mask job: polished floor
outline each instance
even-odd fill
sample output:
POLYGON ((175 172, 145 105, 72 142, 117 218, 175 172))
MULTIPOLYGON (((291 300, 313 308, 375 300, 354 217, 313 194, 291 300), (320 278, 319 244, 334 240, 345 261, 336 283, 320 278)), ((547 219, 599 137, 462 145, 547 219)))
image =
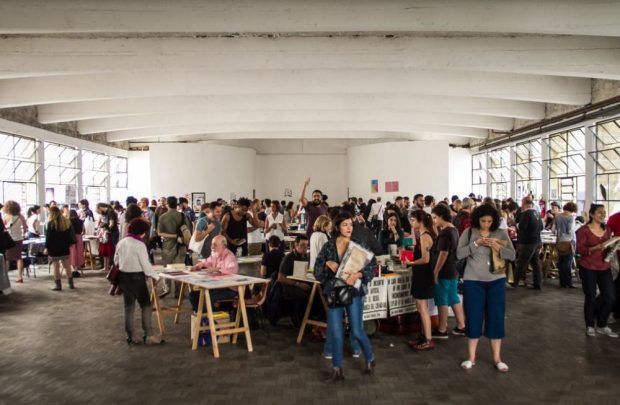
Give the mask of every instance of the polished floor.
POLYGON ((585 337, 582 316, 582 294, 579 289, 561 290, 550 280, 542 292, 522 289, 508 292, 507 335, 502 357, 510 367, 510 373, 500 374, 492 367, 489 346, 483 340, 476 367, 468 372, 459 369, 459 363, 466 358, 466 339, 452 337, 446 341, 439 341, 433 352, 414 353, 406 345, 406 336, 379 334, 372 338, 377 360, 377 374, 370 378, 360 375, 361 362, 348 356, 345 362, 346 382, 328 387, 322 381, 331 364, 321 357, 321 345, 307 340, 301 345, 295 344, 296 330, 287 324, 272 330, 270 339, 262 330, 253 331, 254 353, 246 352, 243 338, 235 345, 221 345, 221 359, 214 359, 208 347, 193 353, 189 347, 189 325, 187 315, 178 326, 167 322, 166 344, 156 347, 138 346, 128 347, 124 341, 121 298, 107 296, 108 283, 99 272, 87 272, 85 277, 76 279, 77 290, 50 291, 52 279, 43 268, 36 279, 27 279, 24 285, 14 285, 14 294, 0 297, 0 404, 232 404, 427 404, 470 403, 485 404, 518 403, 614 404, 620 402, 620 339, 585 337))

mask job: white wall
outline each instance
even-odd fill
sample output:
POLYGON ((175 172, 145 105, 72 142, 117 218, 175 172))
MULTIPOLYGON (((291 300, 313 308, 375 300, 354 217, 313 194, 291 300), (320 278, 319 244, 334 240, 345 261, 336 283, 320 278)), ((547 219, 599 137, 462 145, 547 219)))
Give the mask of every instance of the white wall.
POLYGON ((465 148, 449 148, 449 195, 457 195, 462 199, 472 192, 472 188, 471 153, 469 149, 465 148))
POLYGON ((311 181, 307 194, 307 198, 313 189, 319 189, 328 196, 328 202, 332 205, 339 204, 347 198, 347 155, 343 154, 276 154, 262 155, 258 154, 256 158, 256 181, 258 198, 273 198, 296 201, 298 197, 306 177, 310 177, 311 181), (283 197, 285 188, 292 189, 293 197, 283 197))
POLYGON ((252 197, 252 191, 254 187, 255 151, 251 149, 209 144, 193 143, 164 143, 149 145, 150 173, 150 184, 152 196, 167 196, 171 195, 180 196, 194 192, 205 192, 208 201, 219 197, 229 200, 231 193, 235 193, 237 197, 252 197))
POLYGON ((150 153, 147 151, 128 151, 128 194, 138 199, 145 197, 151 199, 156 196, 151 193, 151 180, 150 157, 150 153))
POLYGON ((366 199, 381 196, 384 201, 391 200, 398 195, 413 197, 415 193, 431 194, 438 200, 449 196, 449 147, 447 142, 433 141, 417 141, 413 142, 394 142, 352 147, 348 149, 348 181, 351 196, 360 197, 366 199), (399 181, 399 191, 391 193, 385 191, 385 181, 399 181), (379 179, 379 194, 370 194, 370 179, 379 179))

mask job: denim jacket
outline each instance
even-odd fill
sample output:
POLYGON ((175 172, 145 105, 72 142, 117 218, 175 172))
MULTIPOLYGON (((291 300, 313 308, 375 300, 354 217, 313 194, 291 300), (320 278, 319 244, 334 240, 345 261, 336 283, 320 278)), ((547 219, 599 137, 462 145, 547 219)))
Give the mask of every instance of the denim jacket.
MULTIPOLYGON (((314 276, 322 285, 324 294, 329 294, 332 287, 331 280, 335 279, 335 273, 325 265, 329 261, 333 261, 340 264, 340 259, 338 256, 336 244, 336 238, 332 238, 324 244, 316 259, 314 270, 314 276)), ((355 296, 365 296, 368 290, 367 286, 374 276, 373 274, 373 270, 376 266, 376 259, 374 255, 369 264, 362 269, 362 285, 360 290, 355 289, 355 296)), ((356 243, 366 248, 363 244, 356 240, 352 240, 356 243)))

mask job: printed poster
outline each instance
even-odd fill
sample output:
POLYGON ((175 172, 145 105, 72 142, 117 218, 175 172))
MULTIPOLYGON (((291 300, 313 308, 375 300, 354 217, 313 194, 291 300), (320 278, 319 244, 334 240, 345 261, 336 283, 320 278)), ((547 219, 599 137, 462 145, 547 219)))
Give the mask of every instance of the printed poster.
POLYGON ((379 191, 379 184, 377 179, 372 179, 371 182, 370 187, 371 185, 371 194, 377 194, 379 191))

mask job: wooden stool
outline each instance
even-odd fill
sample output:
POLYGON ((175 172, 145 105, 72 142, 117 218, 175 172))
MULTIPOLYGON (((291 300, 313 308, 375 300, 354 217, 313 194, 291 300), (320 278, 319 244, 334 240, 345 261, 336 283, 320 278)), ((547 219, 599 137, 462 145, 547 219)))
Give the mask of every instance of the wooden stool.
POLYGON ((94 261, 90 244, 90 240, 85 240, 83 241, 84 247, 84 252, 85 266, 88 262, 89 267, 90 265, 91 270, 95 270, 94 265, 94 261))

